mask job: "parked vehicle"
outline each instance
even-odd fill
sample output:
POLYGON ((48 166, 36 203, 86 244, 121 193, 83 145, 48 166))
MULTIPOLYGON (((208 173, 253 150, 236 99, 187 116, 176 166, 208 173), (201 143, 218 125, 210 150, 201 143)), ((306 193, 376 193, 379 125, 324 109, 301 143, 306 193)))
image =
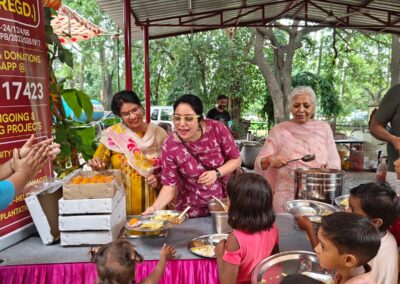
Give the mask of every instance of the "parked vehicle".
MULTIPOLYGON (((66 116, 75 121, 77 121, 85 123, 89 122, 86 115, 84 111, 82 111, 82 113, 80 117, 76 117, 72 109, 68 105, 64 99, 62 99, 63 106, 66 114, 66 116)), ((92 99, 91 102, 93 106, 93 112, 92 121, 97 121, 103 118, 105 111, 103 105, 97 100, 92 99)))
POLYGON ((151 106, 150 110, 151 116, 150 114, 151 122, 152 122, 156 124, 164 123, 168 124, 172 129, 173 125, 172 120, 173 111, 173 107, 171 106, 151 106))

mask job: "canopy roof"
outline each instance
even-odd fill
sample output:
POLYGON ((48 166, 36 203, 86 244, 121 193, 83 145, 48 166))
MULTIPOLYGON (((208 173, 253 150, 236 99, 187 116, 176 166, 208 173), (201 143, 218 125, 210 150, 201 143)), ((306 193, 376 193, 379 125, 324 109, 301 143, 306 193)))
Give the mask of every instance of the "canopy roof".
MULTIPOLYGON (((396 33, 400 35, 400 0, 267 0, 158 0, 154 1, 144 0, 130 0, 131 9, 132 39, 142 39, 143 35, 141 26, 148 25, 150 39, 160 38, 177 35, 220 28, 242 26, 252 27, 271 26, 274 20, 285 18, 301 20, 301 26, 318 24, 318 26, 342 28, 354 28, 368 31, 396 33)), ((109 16, 123 29, 124 24, 123 11, 123 0, 97 0, 98 3, 109 16)))
POLYGON ((88 20, 79 15, 77 12, 63 4, 58 11, 57 17, 51 20, 51 24, 53 28, 54 33, 58 36, 62 44, 68 44, 89 39, 96 36, 106 33, 105 30, 92 23, 88 20))

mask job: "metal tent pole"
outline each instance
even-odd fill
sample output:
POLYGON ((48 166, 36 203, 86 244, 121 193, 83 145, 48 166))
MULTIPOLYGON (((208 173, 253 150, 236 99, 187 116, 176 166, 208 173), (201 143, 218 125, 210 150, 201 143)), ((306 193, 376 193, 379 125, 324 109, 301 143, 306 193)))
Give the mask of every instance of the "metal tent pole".
POLYGON ((144 84, 145 102, 145 106, 146 122, 149 123, 150 121, 150 103, 151 105, 150 98, 151 93, 150 86, 150 76, 149 67, 150 69, 149 60, 149 28, 147 25, 143 26, 143 35, 144 57, 144 84))
POLYGON ((127 90, 131 90, 133 89, 132 78, 132 71, 131 50, 131 20, 130 15, 131 13, 130 0, 124 0, 124 33, 125 55, 125 70, 126 68, 125 75, 126 83, 125 81, 126 88, 127 90))

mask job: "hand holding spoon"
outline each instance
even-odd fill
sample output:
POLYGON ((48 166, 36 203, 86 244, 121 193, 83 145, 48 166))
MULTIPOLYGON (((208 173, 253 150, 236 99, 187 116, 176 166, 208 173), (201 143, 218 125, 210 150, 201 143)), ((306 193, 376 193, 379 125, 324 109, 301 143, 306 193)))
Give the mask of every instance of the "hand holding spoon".
POLYGON ((304 162, 308 162, 314 160, 315 160, 316 157, 315 154, 308 154, 300 158, 294 159, 287 161, 287 163, 289 163, 295 161, 302 160, 304 162))

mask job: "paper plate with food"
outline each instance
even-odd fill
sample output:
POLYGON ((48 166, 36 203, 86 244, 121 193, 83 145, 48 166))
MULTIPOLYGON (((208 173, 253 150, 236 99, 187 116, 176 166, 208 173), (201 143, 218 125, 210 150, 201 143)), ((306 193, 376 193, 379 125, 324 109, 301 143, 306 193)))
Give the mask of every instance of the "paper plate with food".
POLYGON ((192 240, 188 245, 188 249, 194 254, 201 257, 210 258, 215 258, 215 256, 214 249, 216 244, 220 241, 224 239, 227 239, 228 235, 229 234, 209 234, 211 235, 206 235, 198 237, 192 240))

